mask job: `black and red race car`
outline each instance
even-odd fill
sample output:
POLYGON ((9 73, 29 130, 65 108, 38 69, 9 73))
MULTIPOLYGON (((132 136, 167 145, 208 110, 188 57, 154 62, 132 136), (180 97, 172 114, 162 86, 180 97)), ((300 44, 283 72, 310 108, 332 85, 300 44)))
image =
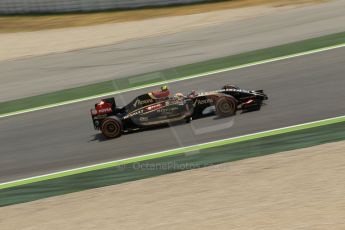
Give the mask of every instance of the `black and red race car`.
POLYGON ((177 122, 190 122, 191 120, 214 114, 222 117, 235 115, 237 110, 248 111, 260 110, 264 100, 269 99, 262 90, 248 91, 250 90, 244 90, 232 85, 226 85, 220 90, 202 93, 197 93, 194 91, 186 96, 177 93, 174 97, 169 97, 157 99, 152 97, 150 93, 144 94, 137 97, 130 103, 123 107, 117 107, 114 98, 107 98, 96 104, 94 109, 90 109, 94 128, 101 131, 104 136, 108 138, 115 138, 121 136, 122 132, 127 132, 133 130, 144 129, 150 127, 177 122))

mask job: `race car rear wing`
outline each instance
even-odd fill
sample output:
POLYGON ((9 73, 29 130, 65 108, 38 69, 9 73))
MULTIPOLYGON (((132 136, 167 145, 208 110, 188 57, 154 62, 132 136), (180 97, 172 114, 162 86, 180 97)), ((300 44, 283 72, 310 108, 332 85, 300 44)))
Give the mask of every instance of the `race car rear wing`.
POLYGON ((101 124, 101 121, 108 116, 109 116, 113 115, 116 111, 116 107, 115 98, 113 97, 111 98, 107 98, 103 99, 102 98, 100 102, 95 104, 95 108, 90 110, 92 119, 95 129, 98 129, 100 124, 101 124))

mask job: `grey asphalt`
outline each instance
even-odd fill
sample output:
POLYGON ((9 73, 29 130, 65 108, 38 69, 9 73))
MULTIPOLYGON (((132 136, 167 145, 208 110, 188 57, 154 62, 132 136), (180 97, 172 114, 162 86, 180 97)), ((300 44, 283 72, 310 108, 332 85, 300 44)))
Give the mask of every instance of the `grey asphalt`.
MULTIPOLYGON (((96 101, 94 100, 16 116, 0 119, 1 134, 0 139, 0 182, 48 173, 98 163, 140 155, 168 149, 200 143, 303 123, 338 116, 345 115, 345 105, 343 101, 345 97, 345 48, 320 53, 262 65, 196 79, 178 82, 169 86, 175 91, 187 92, 191 89, 206 90, 216 89, 227 83, 232 83, 248 89, 264 89, 270 97, 267 105, 258 112, 239 114, 232 118, 218 119, 211 117, 193 121, 191 124, 183 124, 169 128, 157 129, 125 135, 118 139, 108 140, 103 140, 93 128, 89 114, 89 110, 96 101)), ((118 103, 123 104, 133 99, 135 95, 146 92, 146 90, 136 90, 115 97, 118 103)))
POLYGON ((54 54, 11 61, 0 62, 0 102, 83 85, 116 78, 168 68, 181 65, 254 50, 339 32, 345 31, 345 1, 340 0, 306 7, 299 7, 287 10, 277 10, 270 14, 249 19, 226 23, 169 35, 164 35, 148 38, 133 40, 112 45, 81 50, 66 53, 54 54))

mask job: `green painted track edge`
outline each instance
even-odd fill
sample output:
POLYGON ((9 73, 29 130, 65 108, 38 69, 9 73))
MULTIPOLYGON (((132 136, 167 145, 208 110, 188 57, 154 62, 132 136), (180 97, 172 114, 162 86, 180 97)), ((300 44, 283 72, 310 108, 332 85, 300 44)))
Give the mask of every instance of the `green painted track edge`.
POLYGON ((237 143, 255 139, 277 135, 307 129, 338 123, 345 122, 345 116, 339 116, 341 117, 336 117, 318 121, 301 124, 282 128, 236 137, 220 140, 174 149, 145 155, 126 159, 102 163, 100 164, 83 167, 39 176, 4 183, 0 184, 0 190, 4 189, 37 182, 69 176, 83 173, 93 171, 134 163, 149 160, 191 152, 195 151, 237 143))

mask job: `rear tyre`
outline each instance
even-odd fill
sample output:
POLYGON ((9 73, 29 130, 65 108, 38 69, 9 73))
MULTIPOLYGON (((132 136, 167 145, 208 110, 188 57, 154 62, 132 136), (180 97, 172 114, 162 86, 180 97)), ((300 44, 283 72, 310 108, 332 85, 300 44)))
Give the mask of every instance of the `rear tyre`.
POLYGON ((190 123, 192 121, 192 117, 190 116, 189 116, 185 118, 185 122, 188 123, 190 123))
POLYGON ((236 102, 233 98, 227 97, 221 97, 217 99, 215 104, 216 114, 220 117, 226 117, 235 115, 237 107, 236 102))
POLYGON ((116 138, 121 136, 122 132, 122 124, 121 120, 116 117, 111 117, 109 118, 104 118, 106 119, 102 122, 101 131, 104 136, 108 138, 116 138))

